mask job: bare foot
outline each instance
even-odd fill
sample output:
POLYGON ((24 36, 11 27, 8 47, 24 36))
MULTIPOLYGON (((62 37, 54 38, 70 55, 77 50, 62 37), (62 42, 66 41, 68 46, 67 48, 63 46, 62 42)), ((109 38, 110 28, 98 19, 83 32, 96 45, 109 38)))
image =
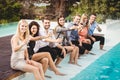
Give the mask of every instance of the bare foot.
POLYGON ((106 51, 105 49, 101 49, 99 50, 106 51))
POLYGON ((74 62, 69 61, 68 63, 70 64, 74 64, 74 62))
POLYGON ((82 66, 77 63, 71 62, 67 62, 70 64, 76 65, 80 67, 82 66))
POLYGON ((59 72, 54 73, 57 75, 63 76, 67 75, 59 72))

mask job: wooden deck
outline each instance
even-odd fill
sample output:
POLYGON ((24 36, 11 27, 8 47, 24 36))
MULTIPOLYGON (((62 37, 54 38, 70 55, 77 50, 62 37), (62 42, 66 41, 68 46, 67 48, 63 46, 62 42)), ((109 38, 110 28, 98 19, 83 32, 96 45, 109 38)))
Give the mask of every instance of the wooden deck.
POLYGON ((11 54, 12 50, 11 52, 10 40, 12 36, 11 34, 10 36, 2 37, 0 39, 0 80, 11 80, 11 79, 20 75, 24 73, 23 72, 11 69, 10 64, 10 58, 11 54))

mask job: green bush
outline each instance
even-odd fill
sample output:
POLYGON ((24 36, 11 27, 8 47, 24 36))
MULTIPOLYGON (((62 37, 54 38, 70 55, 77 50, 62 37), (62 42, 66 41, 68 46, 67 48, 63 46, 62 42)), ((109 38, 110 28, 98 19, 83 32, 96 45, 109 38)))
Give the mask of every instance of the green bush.
POLYGON ((3 24, 8 23, 8 20, 2 19, 1 21, 0 19, 0 24, 3 24))

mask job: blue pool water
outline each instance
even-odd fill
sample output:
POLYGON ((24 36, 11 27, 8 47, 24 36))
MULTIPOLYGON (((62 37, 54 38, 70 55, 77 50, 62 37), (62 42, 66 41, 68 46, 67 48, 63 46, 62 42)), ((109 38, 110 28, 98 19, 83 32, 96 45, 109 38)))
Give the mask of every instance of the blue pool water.
POLYGON ((73 78, 70 80, 120 80, 120 43, 118 44, 102 56, 93 63, 90 65, 85 69, 78 74, 73 78))
POLYGON ((15 33, 17 25, 17 22, 13 22, 13 23, 4 24, 0 24, 0 37, 1 37, 13 34, 15 33))

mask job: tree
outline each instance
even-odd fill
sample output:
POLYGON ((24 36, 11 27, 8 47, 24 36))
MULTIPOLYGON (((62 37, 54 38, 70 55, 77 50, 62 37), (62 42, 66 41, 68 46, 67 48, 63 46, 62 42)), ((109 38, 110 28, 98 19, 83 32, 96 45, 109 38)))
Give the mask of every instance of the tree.
POLYGON ((8 22, 11 21, 15 21, 19 20, 20 16, 20 13, 19 13, 22 6, 21 5, 21 4, 13 0, 0 0, 0 9, 1 7, 0 12, 0 20, 1 20, 0 23, 3 23, 1 21, 5 21, 4 20, 8 22))
POLYGON ((81 14, 86 13, 89 15, 92 13, 96 13, 98 17, 97 20, 100 22, 105 22, 105 19, 108 18, 115 19, 120 18, 120 1, 118 0, 79 0, 79 4, 75 3, 77 5, 75 6, 71 6, 70 9, 72 13, 72 14, 69 16, 74 15, 77 13, 81 14))

